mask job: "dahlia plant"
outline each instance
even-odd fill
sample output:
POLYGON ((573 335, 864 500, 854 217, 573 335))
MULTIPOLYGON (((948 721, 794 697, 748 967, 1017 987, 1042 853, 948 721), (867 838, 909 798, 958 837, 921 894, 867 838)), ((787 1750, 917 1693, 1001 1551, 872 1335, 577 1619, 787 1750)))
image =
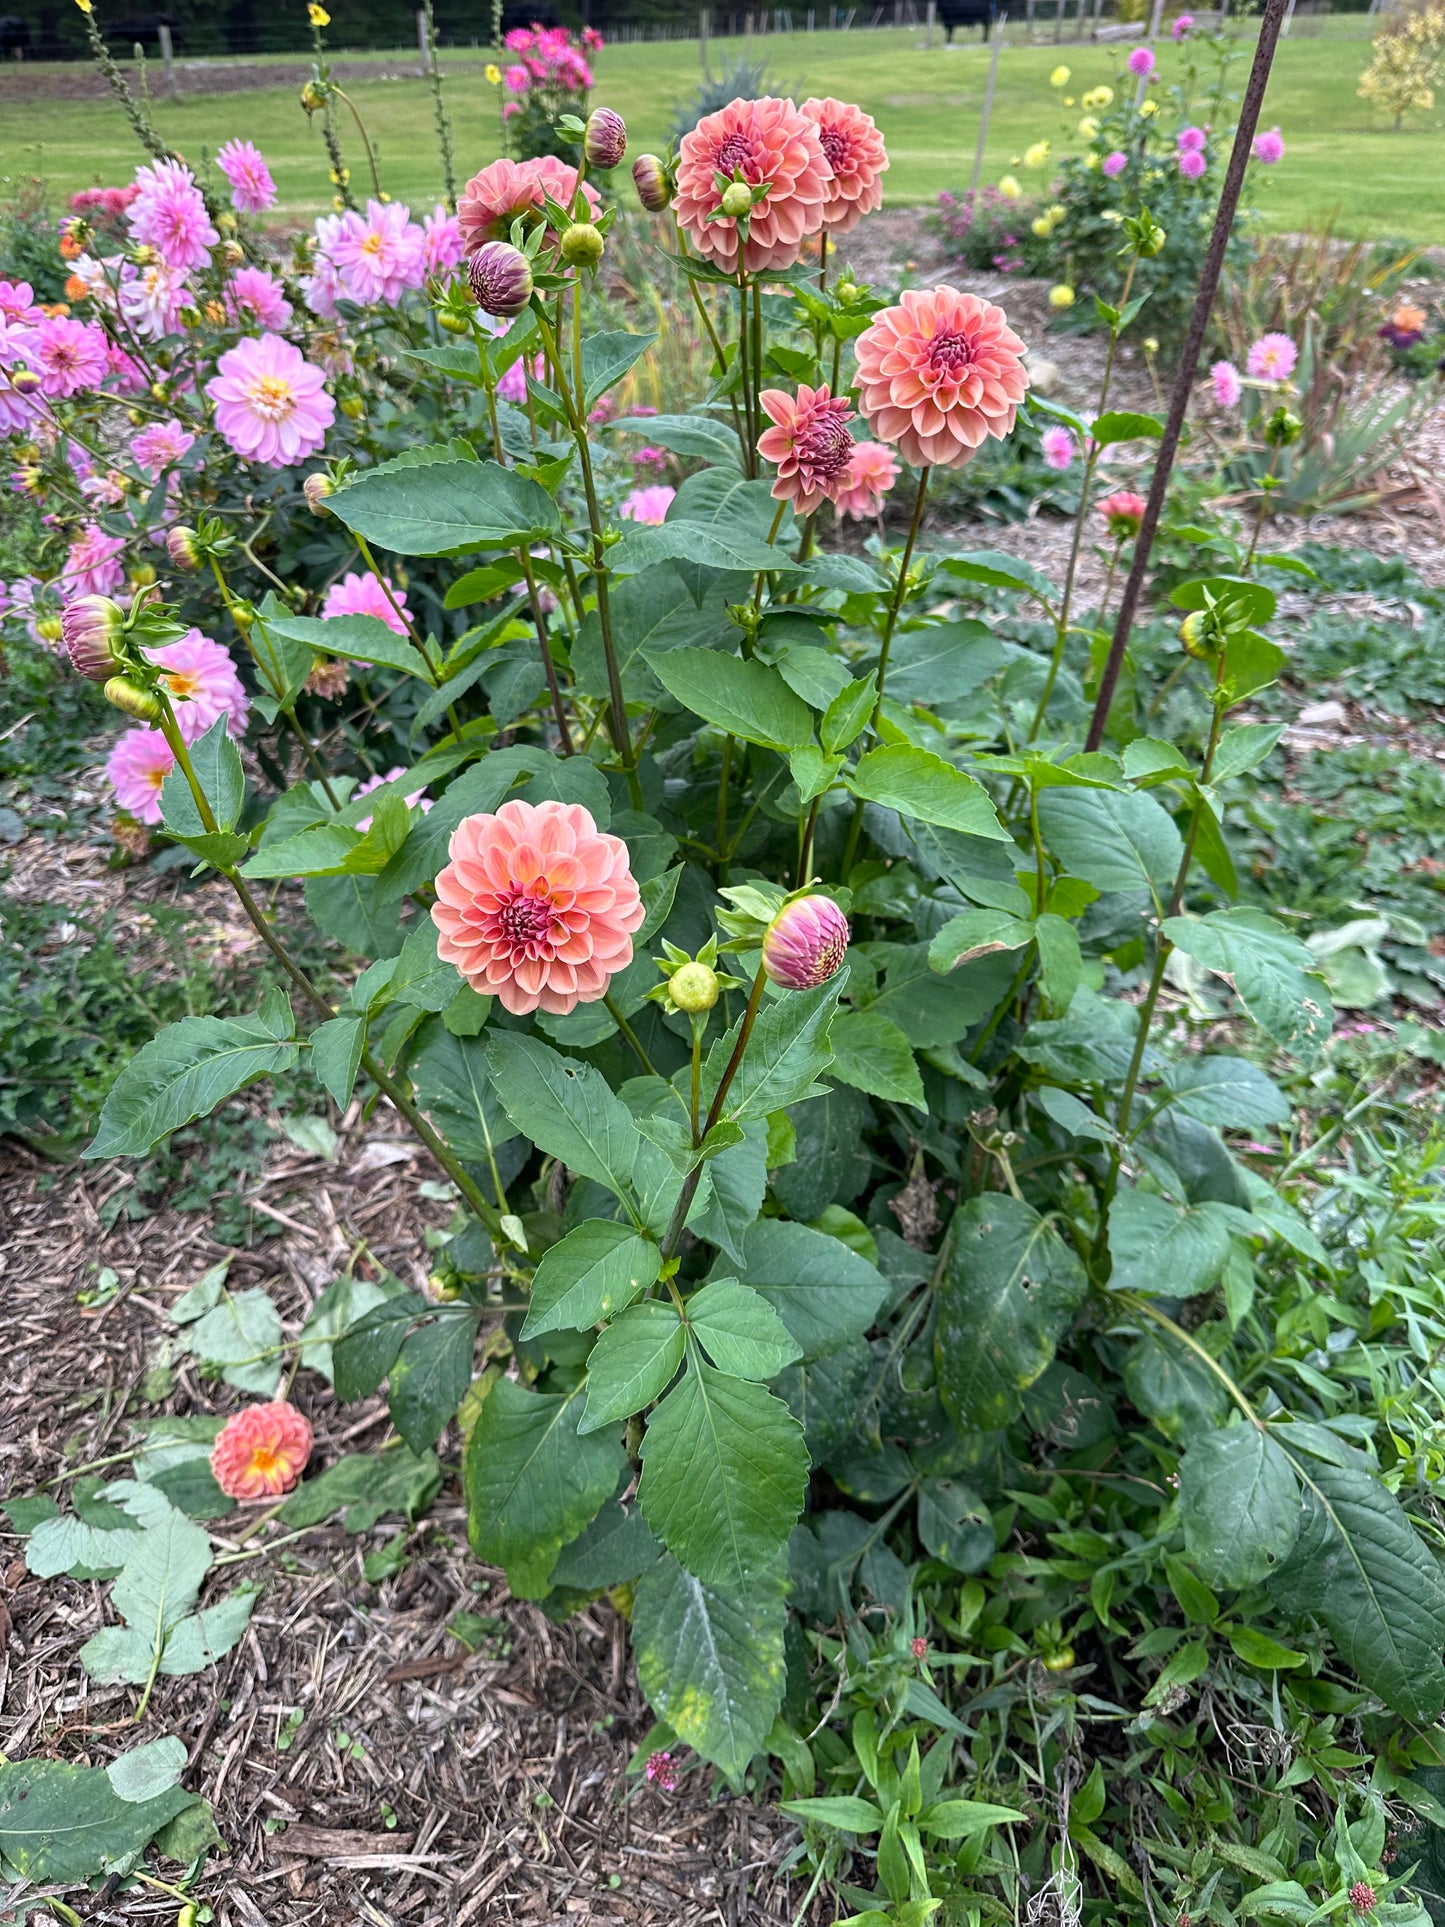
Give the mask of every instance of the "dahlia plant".
MULTIPOLYGON (((1238 905, 1221 799, 1280 732, 1235 716, 1281 667, 1256 557, 1178 588, 1177 678, 1196 695, 1200 728, 1177 743, 1143 733, 1127 674, 1086 752, 1101 613, 1080 608, 1076 559, 1089 530, 1133 541, 1138 497, 1092 498, 1099 463, 1160 434, 1150 416, 1052 410, 1053 457, 1087 471, 1066 581, 929 530, 928 485, 1030 414, 1028 346, 997 306, 952 285, 888 296, 827 275, 827 237, 876 201, 886 156, 868 118, 833 101, 737 100, 635 170, 654 235, 689 277, 714 357, 711 392, 691 413, 627 414, 628 384, 654 337, 588 322, 619 208, 593 194, 590 151, 617 155, 617 117, 583 129, 576 162, 494 159, 425 223, 394 202, 329 216, 287 257, 245 225, 268 176, 259 157, 229 155, 232 208, 215 205, 178 159, 145 167, 127 248, 74 263, 86 293, 63 318, 4 288, 3 395, 18 474, 57 518, 45 580, 12 586, 13 607, 130 721, 110 762, 119 802, 230 887, 276 965, 257 1010, 173 1024, 120 1071, 89 1155, 135 1158, 258 1078, 306 1072, 337 1112, 388 1104, 433 1158, 452 1211, 427 1270, 385 1281, 328 1343, 339 1396, 387 1395, 408 1465, 435 1491, 434 1447, 455 1419, 472 1544, 519 1595, 562 1615, 607 1592, 629 1618, 661 1786, 694 1754, 739 1781, 759 1753, 777 1754, 818 1857, 873 1919, 924 1920, 947 1893, 1014 1918, 1051 1866, 1072 1880, 1106 1795, 1041 1724, 1038 1786, 1022 1783, 1003 1727, 967 1726, 942 1698, 971 1667, 967 1718, 1012 1702, 1021 1665, 1071 1676, 1076 1648, 1129 1681, 1162 1586, 1218 1633, 1241 1718, 1263 1716, 1286 1637, 1307 1618, 1392 1732, 1445 1707, 1445 1590, 1433 1554, 1353 1432, 1329 1431, 1319 1372, 1263 1375, 1247 1348, 1256 1275, 1318 1247, 1274 1179, 1289 1105, 1258 1059, 1317 1061, 1332 1017, 1311 953, 1274 919, 1238 905), (1082 1392, 1144 1419, 1069 1475, 1099 1494, 1062 1577, 1008 1548, 1041 1464, 1082 1392), (286 934, 303 907, 333 946, 334 979, 318 981, 286 934), (854 1748, 805 1741, 848 1676, 854 1748), (837 546, 838 517, 879 518, 894 494, 898 526, 837 546), (974 1732, 971 1798, 950 1793, 954 1736, 974 1732), (1206 1047, 1205 1019, 1230 1003, 1233 1047, 1206 1047), (1101 1463, 1141 1511, 1120 1526, 1101 1463)), ((1138 1721, 1166 1763, 1127 1796, 1175 1914, 1192 1906, 1197 1859, 1173 1851, 1172 1714, 1216 1649, 1181 1633, 1138 1721)), ((216 1441, 215 1478, 243 1500, 282 1493, 302 1472, 311 1437, 270 1401, 216 1441)), ((1158 1918, 1128 1861, 1107 1848, 1108 1918, 1158 1918)), ((294 1353, 293 1401, 312 1398, 311 1357, 276 1328, 267 1396, 294 1353)), ((1129 272, 1162 244, 1142 209, 1123 224, 1129 272)))

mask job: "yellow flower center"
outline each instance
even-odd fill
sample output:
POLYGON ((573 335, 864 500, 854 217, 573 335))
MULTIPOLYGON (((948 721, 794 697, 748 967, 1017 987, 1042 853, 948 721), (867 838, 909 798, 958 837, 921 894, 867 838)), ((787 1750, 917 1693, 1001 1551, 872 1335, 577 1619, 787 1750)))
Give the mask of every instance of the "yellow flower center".
POLYGON ((248 398, 255 412, 270 421, 277 422, 286 419, 296 406, 296 399, 289 383, 283 376, 263 375, 253 380, 248 389, 248 398))
POLYGON ((381 234, 375 232, 370 232, 361 244, 361 251, 372 256, 378 255, 381 251, 383 243, 381 234))
POLYGON ((165 674, 162 679, 173 695, 185 700, 190 700, 198 693, 199 681, 196 675, 191 672, 173 670, 165 674))

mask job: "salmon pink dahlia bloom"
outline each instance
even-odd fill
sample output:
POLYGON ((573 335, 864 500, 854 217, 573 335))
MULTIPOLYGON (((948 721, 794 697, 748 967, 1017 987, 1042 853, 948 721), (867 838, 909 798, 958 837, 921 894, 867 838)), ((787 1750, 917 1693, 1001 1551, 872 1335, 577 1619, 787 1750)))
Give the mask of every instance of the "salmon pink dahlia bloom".
POLYGON ((600 832, 586 807, 549 800, 537 806, 512 798, 495 812, 466 817, 450 837, 448 865, 436 879, 437 898, 431 913, 439 933, 438 957, 454 966, 478 993, 497 996, 512 1015, 540 1009, 560 1015, 605 996, 610 978, 633 960, 632 933, 642 924, 645 914, 622 839, 600 832))
POLYGON ((757 100, 735 100, 719 112, 704 117, 681 141, 676 178, 675 214, 696 250, 727 272, 784 269, 797 262, 802 241, 823 227, 832 190, 832 171, 822 145, 818 126, 788 100, 767 97, 757 100), (738 178, 755 187, 767 182, 770 191, 752 208, 746 245, 740 241, 736 219, 709 219, 721 206, 718 174, 730 181, 738 178))
POLYGON ((816 124, 823 153, 832 171, 825 203, 823 226, 831 235, 849 232, 865 214, 878 210, 883 198, 881 175, 890 167, 882 136, 872 118, 855 105, 827 97, 804 100, 800 112, 816 124))
POLYGON ((905 290, 898 306, 881 311, 856 342, 860 411, 881 438, 894 446, 914 466, 962 466, 990 436, 1001 440, 1011 432, 1028 387, 1024 342, 1009 328, 1003 310, 975 296, 946 286, 927 291, 905 290))
POLYGON ((775 500, 792 502, 799 514, 811 514, 843 486, 855 446, 846 425, 854 413, 845 399, 832 397, 826 384, 815 390, 800 383, 796 399, 779 390, 764 390, 758 399, 774 426, 764 431, 757 444, 759 453, 778 470, 771 492, 775 500))
POLYGON ((897 479, 898 465, 892 451, 883 443, 869 441, 854 444, 847 470, 833 497, 835 505, 840 512, 856 520, 871 519, 881 514, 885 497, 897 479))
POLYGON ((328 589, 321 610, 322 617, 364 615, 378 619, 400 636, 407 635, 406 617, 409 613, 405 592, 395 587, 387 577, 385 586, 371 573, 354 572, 345 575, 328 589))
MULTIPOLYGON (((577 189, 577 170, 551 155, 516 163, 505 158, 491 163, 468 182, 458 201, 457 216, 464 252, 469 256, 488 240, 510 240, 513 221, 519 216, 537 217, 547 195, 570 212, 577 189)), ((590 185, 584 183, 583 191, 592 219, 602 212, 602 203, 590 185)))
POLYGON ((244 1408, 226 1421, 210 1453, 211 1470, 224 1495, 234 1500, 249 1501, 278 1497, 294 1489, 310 1457, 313 1441, 312 1427, 303 1414, 284 1400, 244 1408))
POLYGON ((235 737, 243 734, 250 705, 229 652, 220 643, 193 628, 175 642, 145 651, 148 659, 162 669, 161 681, 170 693, 179 732, 187 745, 194 742, 224 716, 227 720, 227 733, 235 737))
POLYGON ((219 357, 217 376, 206 385, 206 393, 216 405, 216 427, 233 450, 244 458, 276 466, 293 466, 321 448, 335 415, 335 402, 325 390, 324 372, 307 361, 295 346, 276 334, 264 333, 258 338, 246 338, 219 357))
POLYGON ((161 790, 163 782, 174 766, 174 754, 160 729, 138 727, 125 731, 112 747, 106 763, 106 775, 113 788, 117 804, 144 825, 157 825, 161 820, 161 790))
POLYGON ((1099 501, 1097 511, 1106 524, 1109 534, 1120 540, 1137 536, 1146 508, 1145 499, 1133 491, 1118 491, 1099 501))

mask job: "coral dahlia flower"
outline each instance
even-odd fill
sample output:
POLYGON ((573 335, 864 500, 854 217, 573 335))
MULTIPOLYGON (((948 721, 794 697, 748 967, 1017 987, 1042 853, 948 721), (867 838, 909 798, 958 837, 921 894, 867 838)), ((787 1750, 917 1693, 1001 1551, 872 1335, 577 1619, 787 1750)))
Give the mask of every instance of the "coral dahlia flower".
POLYGON ((406 617, 408 613, 406 595, 387 578, 386 588, 370 573, 354 572, 345 575, 328 589, 321 610, 322 618, 353 615, 365 615, 378 619, 400 636, 407 635, 406 617))
POLYGON ((125 731, 113 745, 106 763, 106 774, 115 794, 117 804, 144 825, 157 825, 161 820, 161 786, 174 765, 173 753, 162 732, 156 728, 138 727, 125 731))
MULTIPOLYGON (((465 254, 471 255, 487 240, 510 240, 512 224, 519 216, 539 216, 546 195, 570 211, 577 191, 577 171, 552 155, 519 162, 499 158, 468 181, 458 201, 457 217, 465 254)), ((583 191, 592 219, 602 212, 602 203, 590 184, 584 183, 583 191)))
POLYGON ((325 390, 323 372, 308 362, 294 345, 274 333, 263 333, 258 339, 246 338, 218 358, 217 373, 204 390, 216 405, 216 428, 234 451, 244 458, 276 466, 293 466, 321 448, 335 415, 335 402, 325 390))
POLYGON ((314 1433, 308 1420, 292 1404, 279 1400, 246 1408, 229 1418, 217 1438, 210 1454, 211 1471, 222 1491, 233 1500, 250 1501, 280 1496, 294 1489, 311 1454, 314 1433))
POLYGON ((905 290, 898 306, 881 311, 856 342, 860 411, 881 438, 895 446, 914 466, 962 466, 988 437, 1002 439, 1011 432, 1028 387, 1024 342, 1009 328, 1003 310, 975 296, 946 286, 927 291, 905 290))
POLYGON ((799 514, 811 514, 844 485, 855 446, 846 425, 854 413, 845 399, 832 397, 826 384, 815 390, 800 383, 796 399, 779 390, 764 390, 758 399, 774 426, 764 431, 757 444, 759 453, 779 470, 770 491, 776 500, 792 502, 799 514))
POLYGON ((149 660, 163 669, 161 679, 173 702, 177 728, 187 745, 194 742, 224 716, 227 720, 227 733, 234 737, 243 734, 250 705, 231 656, 224 646, 193 628, 175 642, 145 651, 149 660))
POLYGON ((767 96, 756 101, 737 99, 718 112, 704 117, 681 141, 676 178, 675 213, 692 246, 726 272, 784 269, 797 262, 802 241, 823 227, 832 193, 832 173, 816 124, 787 100, 767 96), (757 186, 768 182, 770 192, 752 208, 745 247, 733 218, 708 220, 722 205, 715 175, 757 186))
POLYGON ((466 817, 450 837, 448 866, 438 875, 432 917, 439 933, 438 957, 452 964, 478 993, 498 996, 509 1013, 524 1014, 539 1009, 559 1015, 605 996, 610 977, 632 961, 632 937, 645 915, 623 840, 599 831, 586 807, 549 800, 537 806, 512 798, 495 812, 466 817))
POLYGON ((805 99, 799 111, 817 125, 821 147, 832 170, 822 224, 831 235, 850 231, 864 215, 881 207, 883 195, 881 175, 890 167, 883 139, 872 117, 855 105, 828 97, 805 99))
POLYGON ((891 450, 883 443, 870 441, 854 443, 848 467, 832 499, 840 512, 856 520, 873 519, 882 512, 884 498, 894 485, 898 474, 898 464, 891 450))

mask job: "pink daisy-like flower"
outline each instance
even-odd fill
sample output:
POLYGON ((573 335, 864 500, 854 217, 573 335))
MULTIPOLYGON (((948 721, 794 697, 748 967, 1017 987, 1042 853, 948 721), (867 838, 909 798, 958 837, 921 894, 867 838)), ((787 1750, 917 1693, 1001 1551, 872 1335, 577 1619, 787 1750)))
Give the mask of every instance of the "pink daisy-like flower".
MULTIPOLYGON (((395 766, 384 774, 375 774, 361 782, 353 793, 353 799, 372 793, 384 784, 392 782, 405 774, 405 766, 395 766)), ((408 808, 420 807, 425 814, 432 808, 432 799, 427 797, 424 788, 405 796, 408 808)), ((369 814, 356 820, 355 828, 364 833, 371 827, 373 817, 369 814)))
POLYGON ((35 301, 31 284, 0 279, 0 318, 17 324, 32 325, 43 319, 44 310, 35 301))
POLYGON ((0 312, 0 436, 24 429, 40 410, 41 402, 39 390, 27 392, 13 386, 8 374, 23 368, 34 374, 32 363, 34 358, 26 349, 31 338, 29 329, 12 323, 0 312))
POLYGON ((1247 359, 1247 371, 1252 378, 1284 382, 1290 377, 1297 363, 1298 351, 1292 339, 1283 333, 1271 332, 1261 337, 1249 348, 1247 359))
POLYGON ((1126 168, 1128 164, 1128 156, 1123 152, 1115 149, 1104 160, 1102 164, 1102 170, 1106 177, 1113 179, 1118 177, 1126 168))
POLYGON ((1178 16, 1172 24, 1171 33, 1174 41, 1179 42, 1183 40, 1194 25, 1194 17, 1186 12, 1178 16))
POLYGON ((153 262, 139 269, 127 270, 119 292, 121 311, 134 330, 146 339, 159 339, 178 330, 180 310, 193 299, 187 270, 159 262, 153 262))
POLYGON ((1120 540, 1137 534, 1147 506, 1144 498, 1131 491, 1117 491, 1097 503, 1097 512, 1104 521, 1110 535, 1120 540))
POLYGON ((727 272, 790 268, 798 259, 802 241, 823 226, 832 194, 832 172, 815 124, 788 100, 767 97, 757 100, 735 100, 722 110, 704 117, 680 142, 674 211, 693 248, 727 272), (750 212, 747 245, 741 243, 736 219, 708 219, 721 207, 718 174, 730 181, 738 178, 755 187, 767 182, 770 191, 750 212))
POLYGON ((66 598, 72 598, 87 594, 112 595, 124 581, 124 569, 119 559, 125 550, 125 537, 106 534, 99 526, 93 524, 86 527, 69 545, 66 566, 59 579, 66 598))
POLYGON ((1077 451, 1075 436, 1066 428, 1056 425, 1044 429, 1041 436, 1041 445, 1044 462, 1052 469, 1059 471, 1067 470, 1071 466, 1077 451))
POLYGON ((832 172, 825 202, 823 226, 831 235, 849 232, 865 214, 879 209, 883 198, 881 176, 889 167, 884 141, 872 117, 853 104, 829 97, 805 99, 799 111, 817 125, 820 144, 832 172))
POLYGON ((1137 77, 1147 77, 1153 74, 1156 64, 1155 56, 1151 48, 1143 45, 1132 50, 1127 59, 1128 70, 1137 77))
MULTIPOLYGON (((465 253, 470 256, 487 240, 510 240, 512 224, 519 216, 528 218, 528 225, 534 225, 547 195, 569 211, 577 193, 577 171, 555 157, 547 156, 518 163, 503 159, 494 162, 470 179, 459 198, 457 217, 465 253)), ((589 183, 582 188, 591 219, 601 213, 601 201, 589 183)))
POLYGON ((244 733, 250 704, 228 650, 194 627, 174 642, 145 652, 148 659, 162 669, 161 681, 170 693, 180 734, 188 744, 196 740, 222 718, 227 718, 227 733, 235 738, 244 733))
POLYGON ((263 329, 278 330, 286 325, 293 313, 292 304, 286 299, 282 283, 268 271, 257 267, 243 266, 235 271, 225 291, 227 312, 235 319, 255 323, 263 329))
POLYGON ((109 342, 107 350, 107 359, 110 376, 117 389, 124 394, 138 394, 149 387, 149 378, 143 366, 114 342, 109 342))
POLYGON ((989 436, 1001 439, 1011 432, 1028 387, 1024 343, 1009 327, 1003 310, 975 295, 944 286, 929 291, 905 290, 898 305, 880 312, 856 342, 860 411, 876 432, 915 466, 961 466, 989 436))
POLYGON ((232 139, 221 146, 216 155, 217 164, 231 186, 231 203, 240 212, 255 214, 268 210, 277 200, 277 190, 267 163, 257 147, 249 141, 232 139))
POLYGON ((660 527, 677 492, 665 483, 637 488, 630 492, 620 506, 620 517, 639 523, 660 527))
POLYGON ((1180 131, 1176 137, 1176 143, 1180 152, 1202 152, 1207 146, 1207 136, 1204 129, 1190 125, 1180 131))
POLYGON ((108 756, 105 768, 118 805, 143 824, 156 825, 161 821, 161 786, 174 765, 173 753, 160 729, 140 727, 127 730, 117 739, 108 756))
POLYGON ((214 1443, 209 1459, 213 1476, 224 1494, 233 1500, 252 1501, 278 1497, 294 1489, 309 1459, 313 1443, 313 1429, 304 1415, 284 1400, 245 1408, 228 1419, 214 1443))
POLYGON ((175 419, 149 424, 130 440, 129 450, 136 463, 154 479, 166 468, 182 459, 195 442, 195 436, 175 419))
POLYGON ((411 219, 406 205, 369 200, 364 220, 358 217, 343 229, 332 250, 332 258, 346 291, 361 305, 395 305, 406 289, 420 286, 424 276, 424 233, 411 219))
POLYGON ((24 344, 25 357, 40 378, 41 392, 49 398, 64 398, 99 385, 107 373, 106 336, 100 327, 63 316, 45 316, 30 330, 24 344))
POLYGON ((1214 400, 1217 406, 1226 409, 1232 409, 1238 406, 1243 392, 1242 379, 1234 365, 1227 360, 1220 360, 1211 365, 1210 376, 1214 400))
MULTIPOLYGON (((666 473, 669 460, 668 452, 664 449, 650 446, 642 446, 631 456, 631 463, 635 474, 640 477, 646 475, 660 476, 666 473)), ((603 416, 604 421, 609 417, 603 416)))
POLYGON ((369 572, 347 573, 329 588, 324 599, 321 612, 323 618, 354 615, 366 615, 380 620, 401 637, 407 634, 405 617, 409 612, 405 593, 387 580, 386 588, 369 572))
POLYGON ((517 63, 505 70, 504 79, 507 89, 519 94, 527 92, 531 83, 531 76, 525 64, 517 63))
POLYGON ((770 923, 762 941, 761 965, 769 980, 783 988, 800 990, 814 988, 829 980, 840 969, 850 941, 850 931, 846 917, 836 901, 821 895, 810 895, 787 904, 770 923))
POLYGON ((771 493, 776 500, 792 502, 799 514, 811 514, 834 494, 846 475, 855 445, 845 423, 853 418, 853 410, 844 398, 832 398, 826 384, 815 390, 801 383, 795 398, 780 390, 764 390, 758 399, 774 426, 764 431, 757 444, 758 452, 778 469, 771 493))
POLYGON ((498 996, 506 1010, 518 1016, 539 1009, 559 1015, 605 996, 610 978, 633 960, 632 934, 646 917, 623 840, 600 831, 584 806, 548 800, 536 806, 512 798, 495 813, 465 817, 450 839, 449 861, 436 880, 436 900, 430 912, 439 932, 437 951, 481 994, 498 996))
POLYGON ((1274 165, 1282 159, 1285 151, 1285 144, 1278 126, 1272 129, 1256 135, 1252 145, 1252 157, 1265 165, 1274 165))
POLYGON ((529 52, 534 44, 533 32, 525 28, 514 28, 505 35, 503 45, 507 50, 515 52, 529 52))
POLYGON ((441 205, 423 219, 423 263, 426 273, 438 276, 447 276, 459 265, 463 255, 463 247, 459 220, 441 205))
POLYGON ((898 465, 892 450, 879 441, 854 442, 847 469, 832 498, 839 512, 856 520, 872 519, 881 514, 885 497, 897 479, 898 465))
POLYGON ((1178 165, 1180 173, 1187 179, 1196 180, 1203 176, 1207 170, 1207 156, 1199 150, 1190 149, 1181 151, 1178 156, 1178 165))
POLYGON ((216 427, 232 449, 244 458, 276 466, 293 466, 321 448, 335 415, 335 402, 325 390, 323 372, 309 363, 292 343, 268 332, 257 338, 246 338, 219 357, 217 376, 207 383, 205 392, 216 405, 216 427))
POLYGON ((140 191, 126 212, 133 242, 154 247, 168 266, 184 272, 204 265, 220 237, 209 219, 202 194, 190 169, 178 161, 164 160, 137 169, 136 182, 140 191))

